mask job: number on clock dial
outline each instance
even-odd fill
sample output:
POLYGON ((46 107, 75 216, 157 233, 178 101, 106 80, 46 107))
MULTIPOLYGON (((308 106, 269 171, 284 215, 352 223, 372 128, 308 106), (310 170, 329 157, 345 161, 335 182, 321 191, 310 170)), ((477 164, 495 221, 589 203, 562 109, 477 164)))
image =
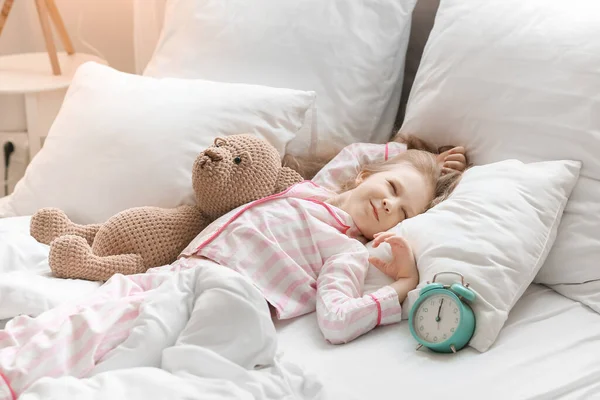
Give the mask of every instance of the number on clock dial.
POLYGON ((437 294, 431 296, 424 302, 419 307, 416 311, 413 322, 415 330, 420 338, 433 343, 445 341, 453 335, 459 325, 460 315, 457 304, 453 298, 444 294, 437 294))

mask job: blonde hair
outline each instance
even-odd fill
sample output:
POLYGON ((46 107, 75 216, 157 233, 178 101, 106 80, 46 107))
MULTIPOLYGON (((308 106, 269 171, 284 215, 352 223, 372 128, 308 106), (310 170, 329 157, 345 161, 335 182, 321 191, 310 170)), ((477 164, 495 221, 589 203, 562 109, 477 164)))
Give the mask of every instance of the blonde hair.
MULTIPOLYGON (((455 147, 454 145, 447 145, 436 148, 429 143, 412 135, 398 132, 392 139, 393 142, 404 143, 407 147, 407 149, 413 149, 426 151, 435 154, 440 154, 455 147)), ((465 154, 466 165, 470 166, 467 155, 465 154)))
MULTIPOLYGON (((441 171, 438 171, 438 176, 433 187, 434 187, 434 196, 427 209, 430 209, 448 198, 453 192, 459 183, 464 172, 454 171, 445 174, 441 174, 441 171)), ((429 143, 413 135, 398 133, 393 137, 392 141, 406 144, 408 150, 419 150, 424 152, 428 152, 435 156, 455 147, 454 145, 449 145, 438 147, 437 149, 429 143)), ((465 170, 471 166, 469 163, 467 155, 465 154, 466 167, 465 170)), ((437 168, 440 168, 438 164, 437 168)))
POLYGON ((381 172, 389 171, 399 164, 405 163, 411 166, 425 177, 429 186, 432 190, 432 199, 428 205, 426 210, 431 208, 448 198, 458 184, 462 175, 459 171, 454 171, 446 174, 442 174, 441 168, 437 161, 435 154, 422 150, 410 149, 386 161, 362 165, 357 176, 357 177, 346 182, 341 185, 341 193, 353 189, 359 185, 358 177, 366 177, 381 172))
POLYGON ((333 146, 321 152, 319 156, 312 156, 308 157, 298 156, 294 156, 290 154, 285 154, 282 161, 282 166, 290 168, 299 173, 304 179, 309 180, 311 179, 342 150, 341 149, 333 146))
POLYGON ((335 157, 335 155, 318 157, 310 157, 293 156, 289 154, 285 154, 282 161, 282 166, 290 168, 299 173, 304 179, 309 180, 313 178, 329 161, 335 157))
MULTIPOLYGON (((431 188, 433 188, 433 198, 427 208, 432 208, 449 197, 457 186, 462 176, 462 172, 454 171, 442 175, 440 166, 437 162, 437 155, 454 146, 446 146, 437 148, 413 135, 398 134, 394 136, 393 141, 406 144, 408 150, 386 161, 362 165, 358 175, 365 174, 369 175, 391 169, 396 165, 403 162, 408 163, 427 178, 431 188)), ((330 161, 339 153, 340 149, 332 147, 326 154, 316 158, 296 157, 286 154, 283 159, 283 165, 291 168, 296 171, 305 179, 311 179, 330 161)), ((352 189, 357 186, 357 177, 341 184, 341 193, 352 189)))

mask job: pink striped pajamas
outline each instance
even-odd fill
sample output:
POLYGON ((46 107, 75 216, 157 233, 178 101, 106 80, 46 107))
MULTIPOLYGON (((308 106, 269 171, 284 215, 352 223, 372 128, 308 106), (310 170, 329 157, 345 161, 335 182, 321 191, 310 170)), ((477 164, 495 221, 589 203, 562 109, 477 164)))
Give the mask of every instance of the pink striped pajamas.
MULTIPOLYGON (((65 305, 49 310, 35 318, 22 316, 12 319, 0 333, 0 400, 12 400, 26 394, 34 398, 48 386, 60 389, 66 377, 87 378, 123 370, 159 368, 168 372, 191 371, 203 357, 225 366, 225 359, 237 371, 240 367, 252 370, 256 365, 272 365, 276 352, 276 334, 267 303, 261 293, 242 275, 208 260, 189 265, 183 260, 174 265, 157 268, 146 274, 132 275, 115 275, 95 292, 89 299, 77 305, 65 305)), ((112 388, 97 388, 102 391, 112 388)))
POLYGON ((356 177, 359 171, 360 165, 384 161, 406 151, 406 145, 401 143, 394 142, 390 142, 385 144, 357 143, 352 144, 345 147, 323 168, 316 174, 312 181, 322 187, 337 192, 344 183, 356 177))
POLYGON ((388 285, 369 295, 361 295, 368 267, 369 254, 366 248, 357 238, 359 234, 348 213, 323 202, 333 194, 308 181, 293 186, 283 193, 259 200, 237 209, 217 220, 185 249, 182 255, 190 262, 207 258, 247 276, 263 294, 265 298, 275 309, 280 319, 291 318, 316 311, 319 325, 326 339, 332 343, 345 343, 371 330, 378 325, 398 322, 401 317, 401 308, 396 292, 388 285))
POLYGON ((349 214, 324 202, 332 193, 311 182, 302 182, 282 193, 243 206, 218 219, 200 234, 171 266, 160 267, 139 275, 116 275, 95 292, 89 299, 77 305, 62 305, 33 318, 22 316, 14 318, 0 333, 0 400, 15 399, 42 377, 55 378, 66 376, 84 377, 112 369, 159 365, 165 354, 190 351, 184 346, 196 345, 209 349, 244 368, 268 364, 275 354, 276 337, 266 304, 273 306, 279 319, 291 318, 316 311, 319 326, 325 338, 332 343, 348 342, 380 325, 398 322, 401 318, 401 309, 396 292, 388 286, 362 296, 364 281, 369 265, 367 248, 358 240, 359 234, 349 214), (130 341, 147 338, 140 328, 140 317, 144 312, 149 324, 156 324, 156 316, 161 315, 158 339, 151 337, 152 349, 132 348, 130 341), (255 339, 245 343, 243 349, 223 346, 224 340, 229 343, 241 335, 255 339), (158 308, 157 290, 165 301, 158 308), (125 345, 127 351, 115 351, 125 345), (135 350, 136 358, 129 356, 135 350))
POLYGON ((30 384, 43 377, 56 377, 65 375, 84 376, 111 350, 128 337, 132 326, 139 314, 148 289, 157 283, 149 281, 143 274, 127 277, 119 277, 109 285, 103 285, 90 299, 77 305, 64 305, 44 313, 35 318, 20 316, 13 318, 0 333, 0 399, 15 398, 17 394, 25 390, 30 384))

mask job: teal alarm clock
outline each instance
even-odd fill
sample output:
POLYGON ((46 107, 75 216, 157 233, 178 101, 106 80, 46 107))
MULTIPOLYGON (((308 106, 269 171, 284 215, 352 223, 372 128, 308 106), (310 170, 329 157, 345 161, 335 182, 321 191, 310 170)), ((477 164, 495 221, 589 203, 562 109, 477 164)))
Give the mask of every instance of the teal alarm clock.
POLYGON ((454 272, 441 272, 434 275, 433 280, 420 290, 419 296, 409 312, 409 325, 412 336, 419 342, 418 350, 424 346, 436 352, 449 353, 455 353, 467 345, 473 335, 475 328, 475 317, 472 309, 469 304, 475 300, 476 294, 464 282, 464 278, 461 274, 454 272), (442 274, 454 274, 460 276, 462 282, 449 285, 445 285, 441 283, 436 283, 436 277, 442 274))

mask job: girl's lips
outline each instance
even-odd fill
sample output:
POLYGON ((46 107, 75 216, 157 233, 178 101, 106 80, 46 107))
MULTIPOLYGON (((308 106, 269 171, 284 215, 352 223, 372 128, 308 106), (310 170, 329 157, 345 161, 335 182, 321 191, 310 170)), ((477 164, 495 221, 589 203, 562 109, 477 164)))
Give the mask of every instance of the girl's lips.
POLYGON ((373 210, 373 212, 377 221, 379 221, 379 218, 378 213, 376 209, 372 203, 370 200, 370 203, 373 210))

